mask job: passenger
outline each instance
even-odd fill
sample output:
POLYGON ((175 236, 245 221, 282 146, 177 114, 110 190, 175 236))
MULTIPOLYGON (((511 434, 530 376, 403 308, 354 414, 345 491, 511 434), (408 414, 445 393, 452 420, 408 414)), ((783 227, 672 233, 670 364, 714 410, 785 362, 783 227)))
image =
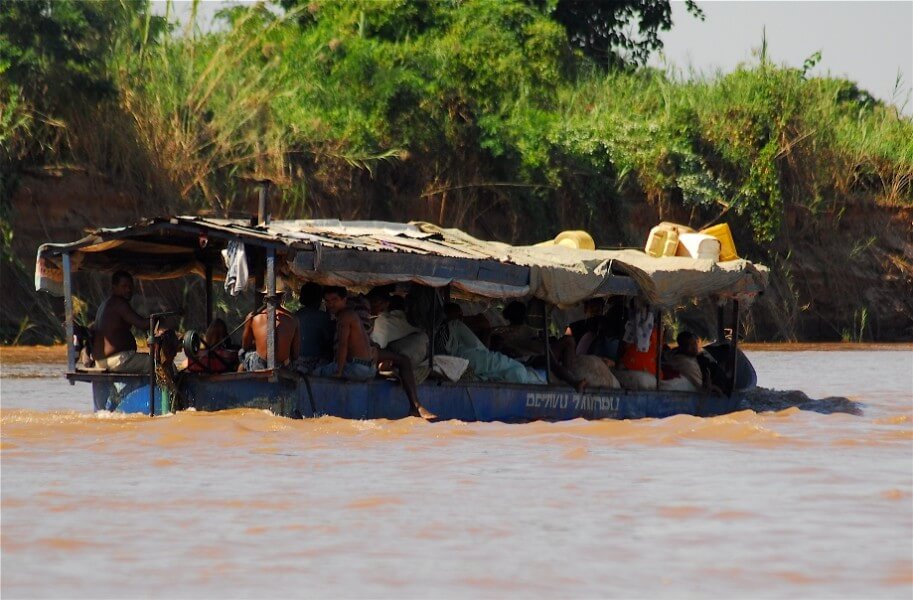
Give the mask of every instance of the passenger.
POLYGON ((602 316, 603 312, 604 302, 603 298, 591 298, 583 302, 584 315, 584 319, 579 320, 571 323, 565 333, 573 336, 575 343, 579 344, 584 335, 588 332, 595 330, 598 319, 602 316))
MULTIPOLYGON (((242 347, 246 352, 238 371, 255 371, 267 369, 267 355, 268 315, 265 310, 255 314, 251 313, 247 317, 242 338, 242 347)), ((300 339, 298 321, 282 304, 284 292, 277 291, 277 302, 275 322, 276 330, 275 349, 277 366, 285 365, 299 357, 300 339)))
POLYGON ((463 314, 462 309, 459 304, 453 302, 449 302, 444 307, 444 313, 446 322, 457 320, 463 320, 463 314))
POLYGON ((399 377, 405 392, 417 414, 421 413, 414 370, 418 363, 427 356, 428 340, 427 334, 409 323, 404 312, 400 310, 390 310, 391 296, 384 288, 375 288, 368 293, 367 297, 370 303, 372 315, 376 318, 369 338, 377 346, 376 353, 379 368, 382 363, 390 363, 399 373, 399 377), (411 356, 396 350, 392 345, 407 342, 405 348, 414 350, 411 356), (409 345, 409 341, 415 342, 409 345))
POLYGON ((526 323, 527 313, 526 305, 518 301, 512 301, 503 309, 502 314, 509 324, 492 330, 492 341, 491 348, 521 362, 527 362, 535 356, 543 355, 544 345, 542 337, 539 331, 526 323))
POLYGON ((366 295, 370 305, 370 311, 374 319, 370 337, 372 341, 380 348, 385 349, 391 343, 416 333, 424 333, 421 329, 409 323, 404 310, 395 310, 391 308, 392 297, 384 288, 374 288, 366 295))
POLYGON ((677 337, 677 348, 664 355, 664 363, 679 373, 681 377, 662 382, 663 389, 678 389, 682 391, 704 391, 722 394, 722 389, 714 384, 713 367, 719 368, 715 360, 701 349, 699 338, 693 333, 689 331, 683 331, 677 337), (685 386, 676 381, 683 378, 689 385, 685 386))
POLYGON ((203 336, 203 345, 196 357, 189 357, 187 371, 198 373, 221 373, 229 371, 235 371, 239 365, 237 349, 231 348, 231 341, 226 323, 221 318, 215 318, 209 326, 203 336))
POLYGON ((610 361, 610 366, 614 366, 620 357, 621 341, 624 330, 623 305, 621 298, 616 296, 608 300, 606 314, 601 314, 602 309, 600 305, 600 313, 590 318, 586 319, 583 331, 585 331, 581 337, 575 338, 578 342, 576 350, 578 355, 593 355, 601 357, 610 361))
POLYGON ((682 331, 676 338, 677 348, 663 354, 663 367, 668 366, 679 375, 665 380, 661 384, 662 389, 682 391, 698 391, 704 389, 704 378, 697 357, 700 352, 698 337, 689 331, 682 331))
POLYGON ((329 314, 321 309, 321 304, 323 300, 323 287, 313 282, 308 282, 301 286, 299 294, 300 309, 294 314, 298 321, 300 342, 299 349, 299 362, 304 369, 309 371, 321 365, 329 362, 332 358, 332 350, 334 327, 329 314))
POLYGON ((493 381, 538 384, 546 383, 536 373, 517 361, 503 354, 489 350, 459 317, 461 311, 457 305, 449 302, 443 309, 448 318, 443 327, 440 340, 443 353, 466 359, 476 378, 482 381, 493 381))
POLYGON ((405 300, 402 296, 396 295, 391 295, 390 298, 389 311, 397 310, 405 312, 406 307, 405 300))
POLYGON ((376 377, 376 352, 372 347, 363 319, 348 305, 346 288, 333 286, 324 288, 324 298, 328 312, 336 319, 335 352, 335 360, 317 369, 314 374, 325 377, 337 377, 355 381, 368 381, 376 377))
POLYGON ((120 373, 148 373, 151 367, 151 356, 147 353, 138 353, 135 339, 131 330, 131 326, 146 333, 149 328, 148 319, 136 313, 130 305, 134 287, 132 276, 125 271, 118 271, 113 274, 111 281, 111 293, 98 309, 95 324, 95 334, 92 346, 96 366, 111 372, 120 373))
MULTIPOLYGON (((543 339, 539 331, 527 324, 527 308, 522 302, 514 301, 506 306, 502 314, 510 322, 508 326, 497 328, 491 332, 497 350, 521 362, 540 368, 545 368, 546 364, 543 339)), ((572 336, 567 335, 550 343, 550 369, 557 377, 571 385, 579 392, 584 390, 588 384, 586 376, 577 376, 574 371, 576 354, 572 336)))

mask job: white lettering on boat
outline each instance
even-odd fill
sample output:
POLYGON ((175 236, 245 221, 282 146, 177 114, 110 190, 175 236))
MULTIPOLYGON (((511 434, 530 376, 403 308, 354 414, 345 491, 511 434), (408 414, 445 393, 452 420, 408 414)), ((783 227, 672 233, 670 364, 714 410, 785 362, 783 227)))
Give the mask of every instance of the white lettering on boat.
POLYGON ((528 392, 526 396, 526 407, 533 408, 555 409, 556 408, 565 409, 571 405, 575 411, 589 411, 596 415, 609 416, 615 414, 619 410, 620 397, 573 393, 555 392, 544 393, 540 392, 528 392))

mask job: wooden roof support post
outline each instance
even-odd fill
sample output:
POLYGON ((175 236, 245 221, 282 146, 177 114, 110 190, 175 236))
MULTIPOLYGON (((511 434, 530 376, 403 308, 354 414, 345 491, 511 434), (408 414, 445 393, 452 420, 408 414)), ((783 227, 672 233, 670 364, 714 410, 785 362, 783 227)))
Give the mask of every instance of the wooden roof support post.
POLYGON ((272 370, 276 368, 276 318, 278 299, 276 293, 275 249, 271 247, 267 250, 266 266, 267 306, 267 367, 272 370))
POLYGON ((729 395, 732 396, 735 391, 738 372, 738 335, 740 323, 740 309, 738 300, 732 300, 732 332, 730 346, 729 364, 730 376, 730 386, 729 395))
MULTIPOLYGON (((75 372, 76 364, 76 359, 74 341, 74 315, 72 285, 72 271, 71 256, 69 252, 62 254, 63 264, 63 280, 65 311, 65 330, 67 354, 67 372, 71 373, 75 372)), ((70 380, 70 384, 74 385, 76 381, 70 380)))

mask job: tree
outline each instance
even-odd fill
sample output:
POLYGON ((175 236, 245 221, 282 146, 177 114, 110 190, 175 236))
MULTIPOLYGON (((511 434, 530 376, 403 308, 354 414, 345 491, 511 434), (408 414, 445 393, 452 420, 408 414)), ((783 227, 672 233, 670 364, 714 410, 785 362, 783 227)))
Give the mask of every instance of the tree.
MULTIPOLYGON (((668 31, 672 25, 670 0, 556 0, 551 16, 565 27, 571 45, 578 48, 600 65, 607 68, 630 68, 645 64, 653 50, 661 49, 663 44, 659 36, 659 31, 668 31)), ((703 20, 703 13, 693 0, 686 0, 687 10, 694 16, 703 20)), ((539 4, 540 0, 531 0, 535 4, 539 4)))
MULTIPOLYGON (((0 71, 7 83, 18 86, 29 100, 45 111, 61 102, 71 102, 74 94, 99 99, 114 93, 114 85, 108 69, 108 62, 113 46, 134 31, 142 31, 147 38, 160 34, 166 26, 163 18, 150 16, 147 0, 122 0, 118 2, 83 2, 75 0, 41 0, 4 2, 0 15, 0 71), (129 27, 138 22, 144 26, 129 27)), ((134 45, 141 40, 126 40, 134 45)))

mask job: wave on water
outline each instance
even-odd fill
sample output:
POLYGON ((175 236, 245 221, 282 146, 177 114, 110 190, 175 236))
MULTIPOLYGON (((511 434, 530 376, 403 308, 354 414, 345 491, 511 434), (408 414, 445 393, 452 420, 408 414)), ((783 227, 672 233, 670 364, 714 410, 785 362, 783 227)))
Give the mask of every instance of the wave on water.
POLYGON ((776 390, 760 387, 747 391, 739 408, 759 412, 775 412, 794 407, 804 411, 811 411, 824 414, 843 413, 861 416, 863 412, 861 403, 839 396, 833 396, 820 399, 811 398, 803 392, 798 390, 776 390))

